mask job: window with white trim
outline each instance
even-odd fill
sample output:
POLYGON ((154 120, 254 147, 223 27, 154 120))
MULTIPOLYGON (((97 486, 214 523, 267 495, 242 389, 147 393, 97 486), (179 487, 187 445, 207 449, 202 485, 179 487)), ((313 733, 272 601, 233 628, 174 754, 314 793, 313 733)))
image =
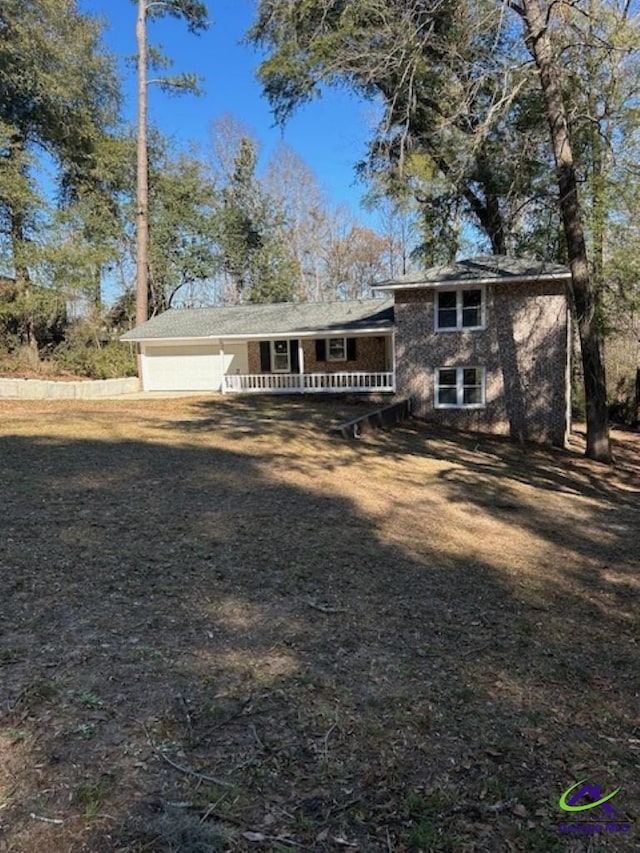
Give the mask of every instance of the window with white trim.
POLYGON ((435 408, 482 408, 485 404, 485 367, 445 367, 435 369, 435 408))
POLYGON ((290 372, 290 349, 288 340, 275 340, 271 342, 272 354, 272 371, 286 373, 290 372))
POLYGON ((446 290, 437 290, 435 302, 435 327, 437 331, 442 331, 468 329, 478 329, 484 327, 485 299, 485 288, 477 287, 465 289, 461 288, 446 290))
POLYGON ((346 338, 343 337, 327 338, 327 361, 346 361, 347 357, 347 353, 346 338))

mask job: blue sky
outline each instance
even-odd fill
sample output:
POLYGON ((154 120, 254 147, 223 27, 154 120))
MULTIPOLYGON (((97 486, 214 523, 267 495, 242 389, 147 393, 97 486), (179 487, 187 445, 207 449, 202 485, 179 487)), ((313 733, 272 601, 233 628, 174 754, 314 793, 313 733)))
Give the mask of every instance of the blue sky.
MULTIPOLYGON (((372 106, 361 102, 344 91, 326 92, 322 98, 301 108, 283 130, 274 126, 273 117, 254 73, 261 58, 255 49, 240 42, 252 21, 255 5, 254 0, 208 0, 211 23, 209 30, 198 36, 191 35, 180 21, 170 18, 149 23, 149 42, 158 45, 174 62, 173 72, 191 71, 203 78, 204 95, 199 98, 191 95, 171 96, 163 94, 156 85, 149 88, 149 118, 162 132, 186 146, 193 141, 204 150, 210 143, 212 121, 229 112, 254 133, 261 145, 261 162, 265 162, 281 139, 291 146, 315 173, 322 188, 333 205, 349 204, 357 215, 367 216, 357 208, 365 187, 355 179, 354 164, 366 154, 366 142, 373 113, 372 106)), ((108 47, 119 59, 126 99, 125 118, 135 123, 135 68, 125 60, 136 54, 135 28, 136 5, 129 0, 80 0, 80 7, 106 20, 105 40, 108 47)))

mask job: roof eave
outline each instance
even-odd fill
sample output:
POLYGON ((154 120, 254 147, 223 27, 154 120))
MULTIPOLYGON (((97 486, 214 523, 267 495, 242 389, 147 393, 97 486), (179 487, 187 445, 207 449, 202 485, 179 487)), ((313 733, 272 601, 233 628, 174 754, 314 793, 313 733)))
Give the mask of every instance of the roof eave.
POLYGON ((439 289, 449 287, 457 287, 468 285, 515 284, 548 281, 566 281, 572 277, 569 271, 560 273, 550 273, 531 275, 517 275, 500 277, 468 278, 451 279, 431 282, 411 282, 407 283, 397 282, 383 282, 372 286, 372 289, 388 292, 400 290, 429 289, 439 289))
POLYGON ((214 341, 249 340, 290 339, 335 336, 354 336, 377 335, 393 332, 394 326, 391 322, 376 327, 354 328, 319 328, 307 331, 269 332, 234 334, 220 334, 194 336, 170 335, 128 338, 124 336, 119 339, 126 343, 151 343, 164 341, 183 342, 209 342, 214 341))
POLYGON ((208 336, 183 336, 185 335, 167 336, 139 337, 127 337, 127 333, 119 338, 119 341, 127 343, 143 343, 152 341, 171 340, 189 342, 200 341, 204 339, 217 339, 216 337, 208 336))

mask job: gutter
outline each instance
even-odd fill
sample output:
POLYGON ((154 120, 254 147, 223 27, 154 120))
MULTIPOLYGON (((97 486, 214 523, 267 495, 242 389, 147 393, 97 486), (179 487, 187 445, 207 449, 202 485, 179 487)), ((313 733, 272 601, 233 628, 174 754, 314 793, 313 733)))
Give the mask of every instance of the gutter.
POLYGON ((205 335, 188 337, 184 336, 141 337, 129 338, 122 336, 120 340, 127 343, 149 343, 165 341, 180 342, 226 341, 275 340, 288 340, 304 338, 333 337, 350 337, 391 335, 395 326, 380 327, 360 329, 321 329, 308 332, 281 332, 242 334, 205 335))
POLYGON ((501 278, 489 277, 469 279, 465 278, 431 282, 426 281, 406 283, 392 282, 373 285, 371 289, 387 292, 392 292, 398 290, 429 289, 439 289, 452 287, 489 285, 496 284, 515 284, 548 281, 563 281, 571 279, 571 272, 534 275, 506 277, 501 278))

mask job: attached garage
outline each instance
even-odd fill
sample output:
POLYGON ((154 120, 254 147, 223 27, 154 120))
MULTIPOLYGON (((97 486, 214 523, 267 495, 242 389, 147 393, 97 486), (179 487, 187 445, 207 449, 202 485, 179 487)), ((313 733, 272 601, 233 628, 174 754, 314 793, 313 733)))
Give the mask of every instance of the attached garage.
POLYGON ((223 356, 219 341, 202 344, 185 344, 165 345, 144 344, 142 350, 143 389, 151 391, 221 391, 224 373, 247 373, 247 343, 225 344, 223 356))
POLYGON ((393 348, 383 340, 393 336, 393 306, 391 300, 370 299, 319 303, 284 303, 250 304, 188 309, 171 308, 124 334, 120 340, 134 344, 140 356, 142 388, 151 392, 304 393, 311 391, 352 392, 393 391, 392 359, 385 357, 385 347, 393 348))

